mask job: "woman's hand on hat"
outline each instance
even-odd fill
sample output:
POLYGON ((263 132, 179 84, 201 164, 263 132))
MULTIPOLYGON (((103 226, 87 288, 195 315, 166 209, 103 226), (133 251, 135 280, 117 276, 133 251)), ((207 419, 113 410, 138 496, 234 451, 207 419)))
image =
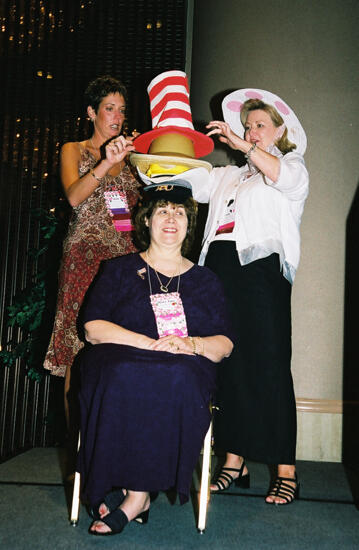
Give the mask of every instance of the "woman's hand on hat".
POLYGON ((244 141, 244 140, 234 133, 231 129, 228 123, 221 121, 212 121, 205 127, 210 129, 206 136, 217 135, 219 136, 219 141, 227 144, 233 149, 237 149, 241 150, 241 147, 244 141))
POLYGON ((151 344, 149 349, 156 351, 164 351, 175 354, 181 354, 194 355, 193 351, 193 347, 191 343, 189 338, 184 338, 173 335, 169 335, 159 339, 155 341, 151 344))
POLYGON ((121 135, 108 142, 105 148, 106 154, 106 158, 111 164, 115 164, 122 161, 126 156, 130 152, 135 150, 135 148, 132 142, 133 142, 134 137, 125 137, 121 135))

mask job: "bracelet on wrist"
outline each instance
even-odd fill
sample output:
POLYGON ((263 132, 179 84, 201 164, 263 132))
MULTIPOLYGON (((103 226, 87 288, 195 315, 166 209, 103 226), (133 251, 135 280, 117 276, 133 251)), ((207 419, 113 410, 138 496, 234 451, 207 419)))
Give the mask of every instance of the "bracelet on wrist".
POLYGON ((93 169, 90 169, 90 173, 97 182, 99 182, 103 179, 102 177, 98 177, 95 173, 93 169))
POLYGON ((199 353, 199 355, 205 356, 204 355, 204 341, 202 337, 198 337, 198 338, 202 344, 202 349, 199 353))
POLYGON ((189 339, 192 345, 192 350, 194 354, 197 354, 196 347, 196 343, 194 337, 190 336, 189 339))
POLYGON ((192 345, 192 350, 195 355, 204 355, 204 341, 202 337, 194 337, 190 336, 189 339, 192 345), (201 350, 197 350, 197 345, 196 340, 200 342, 202 345, 202 349, 201 350))
POLYGON ((245 155, 246 160, 247 159, 250 159, 251 154, 254 152, 257 147, 256 143, 254 143, 245 155))

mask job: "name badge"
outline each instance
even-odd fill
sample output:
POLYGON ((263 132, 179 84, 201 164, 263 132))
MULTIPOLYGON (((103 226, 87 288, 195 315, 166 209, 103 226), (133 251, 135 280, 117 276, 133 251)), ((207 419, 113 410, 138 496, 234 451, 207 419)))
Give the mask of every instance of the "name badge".
POLYGON ((223 218, 216 231, 216 235, 226 233, 232 233, 235 225, 235 212, 234 201, 235 200, 231 199, 226 206, 225 212, 224 213, 223 218))
POLYGON ((187 337, 188 335, 185 313, 183 308, 183 304, 179 292, 174 292, 166 294, 151 294, 150 298, 156 321, 159 338, 169 335, 175 335, 181 337, 187 337))
POLYGON ((105 191, 104 194, 106 206, 109 213, 112 219, 116 231, 132 231, 134 228, 131 222, 131 217, 126 196, 124 192, 120 191, 105 191))

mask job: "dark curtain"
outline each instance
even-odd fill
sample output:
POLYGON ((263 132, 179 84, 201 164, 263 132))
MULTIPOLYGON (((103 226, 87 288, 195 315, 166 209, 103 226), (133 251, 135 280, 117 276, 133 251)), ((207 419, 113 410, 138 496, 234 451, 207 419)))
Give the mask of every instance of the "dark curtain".
MULTIPOLYGON (((2 350, 6 349, 10 340, 20 342, 24 335, 19 328, 9 328, 7 312, 17 294, 29 288, 40 271, 50 266, 53 270, 47 286, 47 303, 43 326, 43 345, 45 349, 50 331, 56 293, 56 276, 61 249, 61 231, 65 230, 68 207, 62 195, 58 174, 58 153, 63 142, 85 139, 90 131, 83 102, 83 92, 89 81, 99 75, 109 74, 123 81, 128 90, 127 129, 143 131, 150 129, 151 123, 146 88, 152 77, 165 70, 185 69, 187 2, 182 0, 3 0, 0 4, 0 133, 1 153, 0 186, 0 333, 2 350), (52 243, 48 252, 35 260, 29 251, 41 247, 41 222, 32 214, 39 209, 47 213, 55 212, 59 221, 57 244, 52 243)), ((25 362, 18 359, 15 366, 0 366, 0 461, 29 447, 51 443, 56 422, 48 408, 53 383, 46 373, 40 382, 29 379, 25 362)), ((41 362, 44 350, 40 346, 37 359, 41 362)))

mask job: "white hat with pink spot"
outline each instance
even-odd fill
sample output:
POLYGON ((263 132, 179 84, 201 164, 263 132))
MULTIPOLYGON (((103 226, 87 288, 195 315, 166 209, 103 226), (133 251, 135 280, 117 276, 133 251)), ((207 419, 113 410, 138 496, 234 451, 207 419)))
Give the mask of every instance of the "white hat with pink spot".
POLYGON ((297 146, 295 151, 303 155, 306 149, 307 143, 306 135, 303 128, 293 110, 278 96, 270 92, 259 89, 247 88, 234 91, 225 97, 222 103, 222 108, 225 122, 229 124, 234 133, 243 138, 244 134, 244 128, 241 121, 240 113, 244 103, 250 99, 259 99, 275 108, 283 119, 288 132, 288 139, 297 146))

